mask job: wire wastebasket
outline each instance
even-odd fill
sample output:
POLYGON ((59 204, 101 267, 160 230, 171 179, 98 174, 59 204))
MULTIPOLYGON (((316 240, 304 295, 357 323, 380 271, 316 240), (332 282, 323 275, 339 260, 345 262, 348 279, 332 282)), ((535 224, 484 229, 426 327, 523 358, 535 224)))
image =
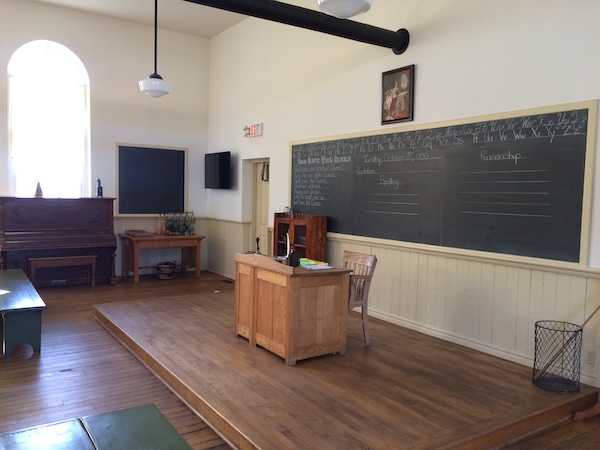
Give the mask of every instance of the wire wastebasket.
POLYGON ((546 320, 535 322, 535 353, 533 373, 533 383, 543 389, 556 392, 569 393, 578 392, 580 388, 580 369, 582 338, 582 326, 566 322, 546 320))

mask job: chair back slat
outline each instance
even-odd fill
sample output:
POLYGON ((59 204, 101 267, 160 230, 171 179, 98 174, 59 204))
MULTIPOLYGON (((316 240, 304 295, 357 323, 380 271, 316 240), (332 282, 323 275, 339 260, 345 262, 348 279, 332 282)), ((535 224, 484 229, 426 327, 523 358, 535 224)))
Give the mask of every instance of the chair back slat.
POLYGON ((369 346, 369 339, 367 317, 368 299, 370 287, 377 261, 376 255, 368 255, 345 250, 343 254, 343 264, 344 268, 351 269, 349 298, 348 307, 352 309, 359 306, 362 307, 362 318, 365 341, 369 346))

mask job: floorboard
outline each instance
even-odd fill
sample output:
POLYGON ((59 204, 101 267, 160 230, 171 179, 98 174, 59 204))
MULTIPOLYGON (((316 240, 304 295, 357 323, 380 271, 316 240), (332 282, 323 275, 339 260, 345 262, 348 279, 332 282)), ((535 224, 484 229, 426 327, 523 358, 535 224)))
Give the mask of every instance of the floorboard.
POLYGON ((38 289, 47 306, 42 317, 42 354, 33 354, 29 345, 19 345, 12 357, 0 357, 0 433, 8 432, 69 419, 153 403, 195 450, 225 450, 230 448, 219 435, 195 414, 172 392, 96 321, 93 315, 93 304, 171 294, 176 286, 182 292, 200 292, 223 285, 223 278, 207 273, 201 283, 194 279, 181 278, 176 281, 160 281, 147 278, 137 286, 127 280, 120 280, 116 286, 104 285, 38 289))
MULTIPOLYGON (((246 340, 233 336, 232 317, 233 283, 207 271, 200 280, 178 274, 175 280, 159 280, 149 275, 138 284, 120 278, 115 286, 104 285, 38 289, 47 306, 42 319, 42 354, 32 354, 29 345, 20 346, 11 358, 0 357, 0 433, 153 402, 194 449, 224 450, 231 447, 93 317, 94 305, 164 300, 165 310, 155 310, 157 320, 143 323, 149 344, 174 362, 193 360, 197 370, 175 379, 175 383, 205 392, 213 407, 207 413, 223 410, 243 417, 249 427, 283 444, 275 448, 321 448, 323 434, 331 449, 490 448, 557 450, 600 448, 600 416, 580 422, 568 421, 573 404, 589 399, 587 392, 565 395, 546 392, 531 385, 531 369, 493 358, 376 320, 371 321, 373 345, 365 349, 358 326, 349 328, 348 351, 343 357, 334 355, 299 362, 295 367, 287 367, 281 359, 260 348, 251 348, 246 340), (210 319, 199 320, 187 314, 174 329, 161 334, 151 331, 158 322, 172 323, 179 302, 191 314, 209 314, 210 319), (558 424, 523 441, 513 441, 509 436, 534 430, 548 421, 558 424), (359 395, 365 398, 357 409, 352 398, 359 395), (503 441, 494 445, 489 436, 503 441), (208 332, 213 326, 221 331, 208 332), (239 387, 250 384, 251 390, 239 387)), ((242 433, 219 415, 214 424, 242 433)), ((182 396, 189 405, 199 401, 192 389, 182 396)), ((164 371, 157 362, 149 363, 155 372, 164 371)))
POLYGON ((344 356, 332 355, 301 361, 294 366, 287 366, 282 359, 259 347, 253 347, 233 333, 233 296, 231 291, 194 294, 97 305, 96 318, 205 420, 222 434, 232 446, 242 448, 273 449, 359 448, 364 449, 475 449, 499 447, 540 428, 568 421, 574 412, 589 407, 597 401, 597 390, 583 385, 580 393, 567 395, 542 390, 531 384, 531 369, 377 320, 371 320, 372 345, 365 347, 359 328, 349 329, 347 351, 344 356))

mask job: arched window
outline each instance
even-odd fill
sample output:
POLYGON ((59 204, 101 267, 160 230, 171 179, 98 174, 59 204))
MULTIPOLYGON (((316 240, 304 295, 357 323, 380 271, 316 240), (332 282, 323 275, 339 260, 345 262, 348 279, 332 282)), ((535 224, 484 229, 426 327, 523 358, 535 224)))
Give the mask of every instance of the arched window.
POLYGON ((89 143, 90 116, 89 111, 89 78, 83 64, 75 54, 59 43, 37 39, 22 46, 12 56, 8 65, 9 87, 9 188, 12 194, 19 197, 33 197, 39 181, 44 197, 76 198, 90 195, 89 143))

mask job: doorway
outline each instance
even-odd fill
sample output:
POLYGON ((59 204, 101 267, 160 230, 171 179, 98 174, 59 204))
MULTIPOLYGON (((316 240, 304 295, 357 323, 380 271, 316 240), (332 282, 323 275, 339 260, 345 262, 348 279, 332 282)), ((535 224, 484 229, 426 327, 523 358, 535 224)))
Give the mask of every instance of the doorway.
POLYGON ((268 226, 269 220, 269 159, 254 160, 252 171, 253 175, 252 200, 252 221, 250 229, 252 243, 255 251, 259 252, 265 255, 271 255, 268 226))

